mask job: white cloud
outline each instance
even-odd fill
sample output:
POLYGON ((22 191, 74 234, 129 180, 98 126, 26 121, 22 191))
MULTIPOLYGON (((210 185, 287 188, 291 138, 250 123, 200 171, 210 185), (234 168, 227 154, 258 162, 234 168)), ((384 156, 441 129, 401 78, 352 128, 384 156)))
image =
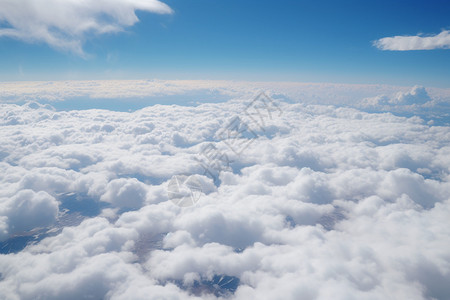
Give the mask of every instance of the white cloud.
MULTIPOLYGON (((410 113, 415 108, 406 103, 390 103, 400 94, 414 94, 416 87, 404 87, 384 85, 318 83, 284 82, 249 82, 189 80, 99 80, 97 81, 62 81, 40 82, 0 82, 0 103, 15 103, 22 104, 32 100, 40 103, 32 106, 51 104, 60 109, 82 109, 100 107, 107 109, 129 109, 133 110, 160 103, 169 104, 195 105, 205 102, 222 102, 240 99, 249 99, 263 89, 274 98, 309 104, 319 104, 352 107, 364 110, 390 111, 400 113, 410 113)), ((428 88, 417 87, 424 90, 430 99, 426 104, 430 113, 440 113, 450 107, 450 89, 427 87, 428 88)), ((140 135, 142 139, 153 129, 154 123, 146 121, 129 129, 140 135)), ((1 121, 11 124, 21 122, 21 116, 11 116, 5 115, 1 121)), ((174 133, 173 138, 186 145, 193 142, 189 137, 174 133)), ((105 121, 103 130, 112 130, 111 124, 105 121)), ((419 96, 423 96, 420 101, 427 100, 426 96, 417 90, 419 96)), ((42 118, 51 118, 53 114, 43 114, 42 118)))
POLYGON ((360 106, 366 108, 374 107, 387 110, 392 110, 394 105, 398 109, 402 106, 405 110, 409 106, 421 106, 427 104, 432 104, 432 99, 425 88, 420 86, 414 86, 408 91, 400 91, 390 96, 383 95, 379 95, 372 97, 364 98, 361 102, 360 106))
POLYGON ((55 198, 44 191, 35 192, 32 190, 26 189, 22 189, 15 195, 9 199, 0 199, 0 241, 7 239, 8 235, 19 234, 41 227, 49 226, 56 220, 58 212, 58 204, 55 198))
POLYGON ((133 178, 129 179, 121 178, 110 181, 106 187, 106 192, 101 196, 100 200, 102 201, 109 202, 118 207, 135 208, 140 208, 145 202, 147 195, 147 189, 146 185, 133 178))
POLYGON ((173 12, 166 4, 156 0, 99 0, 77 1, 51 0, 26 0, 22 1, 8 0, 0 0, 0 19, 4 26, 0 30, 0 36, 10 37, 28 42, 43 42, 56 49, 73 52, 78 55, 85 56, 83 49, 83 43, 90 33, 96 35, 123 31, 125 27, 131 26, 139 21, 134 11, 139 10, 163 14, 173 12))
POLYGON ((398 92, 395 98, 390 101, 395 104, 405 104, 409 105, 416 104, 418 105, 423 104, 431 100, 431 99, 426 90, 424 87, 415 86, 408 92, 406 93, 398 92))
POLYGON ((401 51, 422 50, 445 49, 450 49, 450 30, 443 30, 442 32, 436 35, 426 36, 419 35, 415 36, 401 36, 387 37, 374 41, 374 46, 381 50, 401 51))
MULTIPOLYGON (((449 293, 450 260, 447 246, 450 242, 450 132, 448 126, 431 126, 418 117, 400 117, 388 112, 370 113, 353 108, 327 105, 312 105, 296 101, 279 103, 283 113, 266 122, 268 128, 256 130, 258 137, 238 157, 216 133, 236 114, 245 119, 243 111, 250 99, 236 99, 221 103, 209 103, 196 106, 155 105, 132 112, 97 110, 57 111, 37 103, 0 105, 0 235, 3 249, 9 248, 18 234, 21 238, 36 234, 47 236, 13 253, 0 255, 0 289, 7 299, 72 299, 91 298, 126 299, 171 298, 175 299, 204 298, 263 299, 267 298, 300 299, 356 298, 361 299, 444 299, 449 293), (195 206, 179 208, 168 199, 167 184, 173 175, 198 173, 203 189, 203 195, 195 206), (195 160, 208 142, 229 155, 231 166, 221 173, 215 185, 195 160), (224 275, 238 282, 232 289, 213 282, 224 275), (83 205, 97 207, 97 214, 83 214, 83 205), (37 227, 46 227, 37 233, 37 227)), ((386 94, 383 105, 392 108, 433 101, 432 93, 420 87, 396 89, 373 87, 372 94, 386 94)), ((245 91, 245 83, 237 87, 226 83, 178 83, 172 92, 181 94, 193 88, 219 86, 231 94, 245 91)), ((166 81, 149 86, 142 84, 143 94, 159 86, 162 92, 171 89, 166 81)), ((300 85, 293 85, 283 91, 294 96, 300 85)), ((100 91, 114 85, 110 82, 101 82, 100 91)), ((87 82, 65 83, 88 86, 87 82)), ((357 94, 364 89, 353 87, 357 94)))

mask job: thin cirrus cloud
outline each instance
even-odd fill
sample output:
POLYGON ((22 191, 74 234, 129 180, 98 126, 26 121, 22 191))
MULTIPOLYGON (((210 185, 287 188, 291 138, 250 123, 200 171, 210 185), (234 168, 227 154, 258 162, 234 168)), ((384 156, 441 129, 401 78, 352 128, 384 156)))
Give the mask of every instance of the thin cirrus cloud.
POLYGON ((8 37, 31 43, 39 42, 47 44, 52 48, 73 53, 80 56, 86 56, 82 46, 88 34, 100 34, 120 32, 126 27, 134 25, 139 20, 134 11, 139 10, 161 14, 172 14, 172 8, 157 0, 87 0, 83 1, 39 0, 25 0, 21 1, 9 0, 0 0, 0 37, 8 37))
POLYGON ((401 36, 387 37, 379 39, 373 42, 374 46, 381 50, 400 51, 422 50, 445 49, 450 49, 450 30, 443 30, 442 32, 436 35, 426 36, 417 35, 415 36, 401 36))

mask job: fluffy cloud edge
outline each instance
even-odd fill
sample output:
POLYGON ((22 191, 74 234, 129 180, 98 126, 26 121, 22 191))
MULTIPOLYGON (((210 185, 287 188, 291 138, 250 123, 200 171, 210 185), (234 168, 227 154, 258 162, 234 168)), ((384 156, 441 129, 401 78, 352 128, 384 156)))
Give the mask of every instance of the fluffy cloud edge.
POLYGON ((401 36, 385 37, 377 40, 373 42, 374 46, 381 50, 396 51, 402 51, 425 50, 446 49, 450 49, 450 30, 444 30, 440 33, 435 35, 425 36, 420 35, 410 36, 401 36))
POLYGON ((140 21, 134 12, 138 10, 161 14, 172 14, 173 10, 167 5, 157 0, 142 1, 138 0, 106 1, 102 0, 74 1, 45 0, 37 2, 28 0, 19 2, 8 0, 0 0, 0 22, 4 25, 0 27, 0 37, 8 37, 30 43, 44 43, 51 47, 61 51, 68 52, 86 58, 88 57, 83 48, 83 44, 88 34, 94 33, 98 35, 123 31, 127 27, 131 26, 140 21), (49 7, 58 14, 50 13, 49 7))

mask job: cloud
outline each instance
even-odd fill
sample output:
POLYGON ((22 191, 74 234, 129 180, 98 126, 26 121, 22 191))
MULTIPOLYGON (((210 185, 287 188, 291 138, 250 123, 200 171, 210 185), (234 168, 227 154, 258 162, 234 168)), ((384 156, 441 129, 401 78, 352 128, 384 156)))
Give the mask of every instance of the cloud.
POLYGON ((156 0, 115 0, 111 1, 103 0, 73 1, 49 0, 27 0, 19 2, 12 0, 0 0, 0 20, 3 26, 0 30, 0 36, 8 37, 28 42, 41 42, 59 50, 68 51, 81 56, 86 56, 83 47, 83 43, 91 34, 98 35, 123 31, 126 27, 134 25, 138 19, 134 11, 139 10, 162 14, 169 14, 173 11, 165 4, 156 0))
MULTIPOLYGON (((6 299, 150 299, 277 299, 347 299, 351 298, 366 299, 444 299, 449 293, 450 260, 447 249, 450 242, 450 138, 448 126, 431 126, 417 116, 396 116, 388 109, 433 101, 434 94, 423 87, 395 88, 372 87, 371 94, 387 94, 379 99, 389 112, 370 113, 352 107, 311 104, 287 99, 278 103, 283 112, 265 120, 266 128, 256 128, 257 138, 238 156, 218 134, 236 114, 250 126, 258 127, 243 113, 251 98, 240 98, 218 103, 205 103, 194 106, 156 105, 129 112, 94 109, 60 111, 38 102, 0 105, 0 251, 0 290, 6 299), (170 201, 167 189, 172 175, 197 174, 203 193, 195 206, 180 207, 170 201), (213 181, 197 162, 205 146, 210 144, 228 155, 231 163, 213 181)), ((140 85, 144 94, 157 87, 162 95, 173 85, 173 94, 198 88, 214 87, 230 94, 245 92, 245 84, 232 85, 226 82, 156 82, 130 81, 131 87, 140 85)), ((333 87, 286 84, 283 95, 299 95, 298 88, 302 86, 332 97, 333 87)), ((100 82, 98 89, 105 90, 109 87, 126 86, 126 82, 100 82)), ((92 82, 68 82, 66 86, 89 86, 92 82)), ((345 86, 359 95, 363 87, 345 86)), ((128 95, 129 91, 118 88, 114 93, 128 95)), ((352 93, 341 86, 343 95, 352 93)))
POLYGON ((361 102, 361 107, 376 107, 381 108, 392 109, 392 106, 421 106, 426 104, 431 103, 432 99, 425 88, 421 86, 414 86, 408 91, 402 92, 400 91, 389 97, 385 95, 379 95, 374 97, 364 98, 361 102))
POLYGON ((397 93, 396 97, 390 101, 391 103, 396 104, 405 104, 410 105, 415 104, 419 105, 424 104, 429 101, 431 100, 431 99, 426 90, 424 87, 416 86, 411 89, 411 91, 404 93, 401 92, 397 93))
POLYGON ((4 199, 0 201, 0 229, 2 230, 0 233, 0 241, 7 239, 8 235, 17 234, 32 230, 38 228, 50 225, 56 220, 58 212, 58 204, 55 198, 44 191, 34 192, 33 190, 23 189, 18 192, 18 193, 8 200, 4 199))
POLYGON ((133 178, 129 179, 121 178, 110 181, 106 187, 106 192, 101 196, 100 200, 102 201, 109 202, 118 207, 135 208, 140 208, 146 200, 147 190, 146 185, 133 178))
MULTIPOLYGON (((389 102, 401 94, 414 93, 414 87, 406 87, 382 85, 317 83, 287 82, 250 82, 228 81, 186 80, 95 80, 91 81, 60 81, 38 82, 0 82, 0 103, 11 103, 24 104, 34 100, 35 109, 52 105, 58 110, 98 108, 113 110, 132 111, 156 104, 198 105, 202 103, 249 99, 263 89, 275 99, 307 104, 316 104, 352 107, 367 111, 389 111, 401 114, 406 113, 410 114, 415 108, 405 103, 394 104, 389 102)), ((431 100, 424 105, 418 105, 414 113, 421 115, 427 112, 428 118, 450 108, 450 89, 426 87, 425 91, 431 100)), ((154 125, 147 120, 145 124, 135 125, 133 130, 144 139, 147 132, 151 131, 154 125)), ((172 137, 182 145, 188 146, 196 142, 189 137, 174 132, 172 137)), ((9 116, 5 115, 1 122, 17 123, 23 121, 21 115, 9 116)), ((111 130, 111 125, 105 122, 103 130, 111 130)), ((41 118, 52 117, 47 114, 43 114, 41 118)), ((427 99, 425 94, 423 96, 420 101, 427 99)), ((270 135, 270 128, 266 129, 270 135)))
POLYGON ((387 37, 379 39, 373 42, 374 46, 381 50, 400 51, 423 50, 446 49, 450 48, 450 30, 443 30, 442 32, 436 35, 424 36, 420 35, 414 36, 401 36, 387 37))

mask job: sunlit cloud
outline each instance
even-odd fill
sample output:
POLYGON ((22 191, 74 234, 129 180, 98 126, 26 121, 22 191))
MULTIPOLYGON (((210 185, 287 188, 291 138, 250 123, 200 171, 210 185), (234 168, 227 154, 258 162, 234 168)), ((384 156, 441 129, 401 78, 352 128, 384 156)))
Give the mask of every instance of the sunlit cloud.
POLYGON ((82 45, 89 35, 99 35, 109 33, 116 33, 122 31, 127 27, 134 25, 139 20, 135 12, 138 10, 161 14, 172 14, 172 8, 157 0, 97 0, 75 1, 53 0, 25 0, 21 1, 9 0, 0 0, 0 25, 0 37, 8 37, 31 43, 44 43, 55 49, 70 52, 85 58, 86 54, 82 45))
POLYGON ((422 50, 445 49, 450 49, 450 30, 445 30, 440 33, 436 35, 425 36, 421 35, 411 36, 400 36, 388 37, 382 38, 373 42, 374 46, 381 50, 400 51, 422 50))

